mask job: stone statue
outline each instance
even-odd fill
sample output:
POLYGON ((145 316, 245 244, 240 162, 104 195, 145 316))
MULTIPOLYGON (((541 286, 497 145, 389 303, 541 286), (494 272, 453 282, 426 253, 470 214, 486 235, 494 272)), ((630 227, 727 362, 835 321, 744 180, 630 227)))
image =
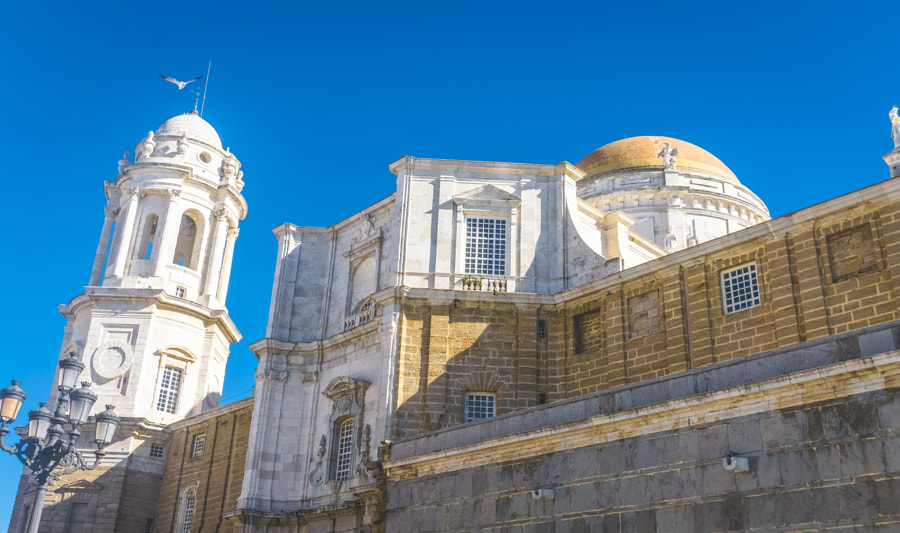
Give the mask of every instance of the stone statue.
POLYGON ((124 174, 124 168, 130 164, 129 157, 130 159, 130 154, 127 150, 123 155, 123 157, 118 163, 118 174, 120 175, 124 174))
POLYGON ((663 158, 664 166, 666 170, 671 170, 675 169, 676 165, 676 160, 674 156, 680 154, 677 148, 672 149, 669 142, 666 142, 664 147, 662 151, 657 156, 663 158))
POLYGON ((898 110, 897 106, 893 106, 889 114, 890 119, 892 123, 891 135, 893 139, 894 143, 894 148, 896 149, 900 148, 900 116, 898 116, 898 110))

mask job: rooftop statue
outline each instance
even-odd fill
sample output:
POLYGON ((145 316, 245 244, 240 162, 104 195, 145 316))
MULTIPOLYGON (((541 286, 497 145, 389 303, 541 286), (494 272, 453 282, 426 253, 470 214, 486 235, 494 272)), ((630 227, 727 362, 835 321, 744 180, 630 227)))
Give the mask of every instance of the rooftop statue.
POLYGON ((665 146, 661 152, 659 153, 657 157, 662 157, 663 159, 665 169, 670 170, 675 169, 676 163, 676 159, 674 156, 678 155, 679 152, 677 148, 672 149, 669 142, 665 142, 665 146))
POLYGON ((894 143, 894 148, 896 149, 900 148, 900 116, 898 116, 898 110, 897 106, 893 106, 889 114, 892 124, 892 128, 891 135, 893 139, 894 143))

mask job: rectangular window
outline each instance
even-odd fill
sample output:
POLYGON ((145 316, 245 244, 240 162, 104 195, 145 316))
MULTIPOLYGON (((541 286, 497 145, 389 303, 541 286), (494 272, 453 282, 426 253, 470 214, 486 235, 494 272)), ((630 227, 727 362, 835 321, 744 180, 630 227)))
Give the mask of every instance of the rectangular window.
POLYGON ((194 497, 190 497, 185 500, 184 515, 181 530, 182 533, 190 533, 195 510, 196 499, 194 497))
POLYGON ((192 458, 200 457, 203 453, 204 446, 205 440, 205 435, 198 435, 194 437, 191 455, 192 458))
POLYGON ((153 518, 148 518, 146 521, 144 533, 151 533, 153 532, 154 520, 153 518))
POLYGON ((185 292, 186 292, 184 287, 177 286, 175 290, 175 296, 178 297, 184 298, 185 296, 185 292))
POLYGON ((493 394, 477 393, 466 393, 465 422, 471 422, 477 420, 494 417, 496 413, 495 398, 493 394))
POLYGON ((721 278, 724 314, 729 314, 761 305, 757 272, 756 264, 748 264, 722 273, 721 278))
POLYGON ((162 380, 160 386, 158 399, 156 407, 157 410, 169 413, 175 413, 177 399, 182 375, 181 370, 169 367, 166 367, 163 372, 162 380))
POLYGON ((465 265, 465 274, 506 275, 507 233, 507 221, 503 219, 480 217, 466 217, 465 265))
POLYGON ((335 480, 342 481, 349 479, 351 465, 354 419, 350 417, 341 423, 338 430, 337 451, 335 475, 335 480))
POLYGON ((162 458, 164 455, 164 447, 160 445, 156 444, 151 444, 149 453, 150 457, 158 458, 162 458))

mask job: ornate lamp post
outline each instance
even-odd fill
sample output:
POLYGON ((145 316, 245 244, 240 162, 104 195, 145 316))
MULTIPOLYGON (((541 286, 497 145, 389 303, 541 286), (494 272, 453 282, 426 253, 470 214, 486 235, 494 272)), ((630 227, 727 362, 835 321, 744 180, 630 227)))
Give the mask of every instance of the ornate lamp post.
POLYGON ((15 419, 27 394, 19 387, 21 382, 13 380, 11 386, 0 391, 0 449, 14 455, 31 470, 38 488, 29 522, 28 533, 37 533, 39 525, 48 484, 62 476, 80 470, 90 470, 95 468, 104 454, 102 449, 110 443, 120 419, 113 411, 114 406, 108 405, 106 411, 96 415, 96 459, 90 466, 86 464, 82 455, 76 446, 81 435, 78 430, 87 420, 92 407, 98 398, 90 389, 88 382, 83 382, 79 389, 74 388, 77 379, 84 367, 77 354, 72 352, 59 363, 60 371, 59 395, 55 412, 51 414, 45 403, 41 403, 39 409, 29 412, 28 436, 10 447, 3 442, 10 431, 9 426, 15 419))

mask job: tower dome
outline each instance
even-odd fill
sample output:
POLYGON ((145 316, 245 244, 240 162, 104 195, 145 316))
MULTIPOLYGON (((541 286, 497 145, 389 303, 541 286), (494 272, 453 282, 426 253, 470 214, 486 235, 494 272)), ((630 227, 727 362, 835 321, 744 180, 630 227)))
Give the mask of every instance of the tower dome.
POLYGON ((709 173, 735 183, 739 183, 738 177, 718 158, 704 149, 691 143, 673 138, 661 136, 640 136, 619 140, 600 147, 581 159, 576 165, 587 173, 588 177, 630 168, 648 167, 661 169, 665 167, 663 159, 659 155, 669 142, 670 147, 678 149, 677 162, 678 169, 691 169, 709 173))
POLYGON ((738 180, 737 176, 718 158, 706 150, 687 141, 661 136, 641 136, 619 140, 598 148, 580 160, 576 165, 585 171, 585 177, 577 182, 578 196, 597 209, 607 212, 622 210, 637 220, 633 228, 669 251, 676 251, 750 226, 770 218, 765 204, 738 180))
POLYGON ((222 146, 221 140, 218 134, 214 128, 197 114, 195 110, 191 112, 176 116, 171 118, 162 124, 156 131, 156 135, 180 135, 185 134, 188 138, 205 143, 221 150, 222 146))

